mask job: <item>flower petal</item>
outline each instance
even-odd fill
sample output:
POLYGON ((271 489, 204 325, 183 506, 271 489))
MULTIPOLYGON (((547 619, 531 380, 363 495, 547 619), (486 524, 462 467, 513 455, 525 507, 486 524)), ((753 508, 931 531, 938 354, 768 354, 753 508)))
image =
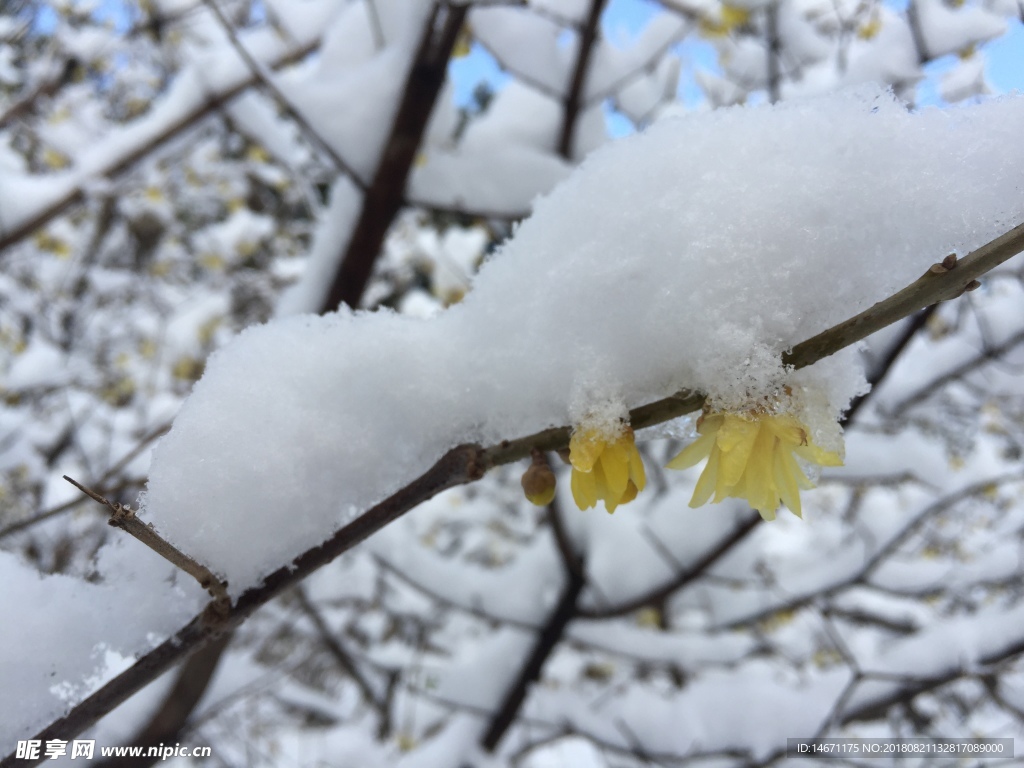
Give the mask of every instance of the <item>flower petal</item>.
POLYGON ((636 493, 643 490, 646 484, 646 474, 642 458, 634 443, 630 443, 629 468, 630 482, 634 488, 634 498, 636 493))
POLYGON ((764 423, 784 442, 796 446, 807 445, 809 437, 806 428, 794 417, 784 414, 765 418, 764 423))
POLYGON ((588 509, 596 505, 598 498, 596 486, 592 473, 586 473, 573 469, 571 475, 571 488, 573 497, 579 509, 582 510, 588 509))
POLYGON ((639 492, 643 488, 638 488, 631 479, 628 483, 625 491, 620 501, 621 504, 625 504, 634 500, 639 492))
POLYGON ((811 462, 824 466, 843 466, 843 461, 839 454, 835 452, 825 450, 812 443, 811 444, 800 446, 794 448, 795 453, 805 460, 811 462))
POLYGON ((734 486, 743 474, 758 436, 761 431, 759 422, 728 415, 723 426, 718 432, 717 443, 722 452, 722 461, 719 480, 719 485, 734 486))
POLYGON ((570 440, 570 462, 574 468, 583 472, 590 472, 603 451, 607 442, 590 429, 579 430, 575 429, 570 440))
POLYGON ((689 505, 692 509, 705 504, 715 490, 717 483, 721 451, 715 446, 712 450, 708 461, 698 480, 689 505))
POLYGON ((798 485, 795 472, 802 474, 790 452, 785 446, 781 446, 775 453, 774 460, 774 474, 776 486, 783 502, 797 517, 802 517, 801 505, 798 485))
POLYGON ((764 516, 766 512, 774 513, 779 503, 779 493, 775 484, 773 467, 776 450, 780 447, 778 438, 768 429, 763 429, 758 435, 756 443, 751 452, 745 475, 748 500, 764 516))
POLYGON ((787 464, 800 489, 807 490, 814 488, 815 484, 808 479, 799 463, 795 459, 792 451, 786 451, 787 457, 787 464))
POLYGON ((629 480, 629 466, 630 458, 627 446, 623 438, 607 444, 595 467, 600 466, 608 487, 608 495, 617 499, 623 495, 629 480))
POLYGON ((696 431, 701 435, 708 435, 715 434, 721 428, 725 421, 725 414, 722 413, 704 414, 697 420, 696 431))
POLYGON ((703 459, 709 456, 717 438, 715 433, 710 433, 702 436, 685 448, 665 466, 668 468, 682 470, 693 466, 703 459))

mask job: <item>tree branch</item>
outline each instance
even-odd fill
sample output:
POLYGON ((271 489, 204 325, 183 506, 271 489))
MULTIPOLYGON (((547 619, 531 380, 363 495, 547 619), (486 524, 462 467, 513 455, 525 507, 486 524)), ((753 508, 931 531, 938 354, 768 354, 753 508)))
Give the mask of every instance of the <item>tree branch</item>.
POLYGON ((577 614, 577 602, 585 584, 582 572, 566 569, 567 581, 558 603, 538 636, 530 655, 520 670, 518 677, 506 694, 501 705, 491 721, 481 743, 486 750, 492 752, 513 722, 527 694, 529 685, 538 679, 545 663, 562 638, 568 624, 577 614))
POLYGON ((783 356, 783 363, 799 369, 864 339, 871 334, 932 304, 957 297, 982 275, 1024 250, 1024 222, 1002 235, 980 247, 956 263, 954 268, 941 272, 930 270, 912 284, 854 317, 796 346, 783 356))
POLYGON ((776 2, 772 2, 765 8, 766 30, 767 68, 767 90, 770 103, 776 103, 781 97, 781 41, 778 28, 778 19, 779 7, 776 2))
POLYGON ((605 0, 591 0, 590 10, 583 28, 579 34, 579 47, 570 85, 566 97, 562 124, 557 146, 557 153, 565 158, 571 158, 574 131, 585 95, 584 90, 590 62, 597 39, 598 27, 605 0))
POLYGON ((158 534, 153 528, 142 521, 129 506, 113 502, 92 490, 87 488, 65 474, 63 478, 94 500, 108 507, 112 512, 108 524, 123 530, 172 564, 195 578, 202 588, 208 591, 215 599, 210 607, 216 614, 228 610, 230 602, 225 586, 209 569, 175 547, 158 534))
POLYGON ((674 579, 636 597, 607 608, 597 609, 582 609, 579 616, 591 619, 604 619, 623 615, 648 605, 662 601, 686 585, 698 578, 748 536, 763 521, 759 514, 754 514, 738 525, 689 569, 678 574, 674 579))
MULTIPOLYGON (((176 680, 160 707, 143 729, 126 743, 133 746, 151 747, 179 741, 188 723, 188 719, 207 689, 232 638, 232 633, 226 633, 195 653, 183 664, 176 680)), ((141 756, 137 757, 119 757, 102 761, 97 768, 122 768, 127 765, 136 768, 147 768, 163 758, 156 756, 141 756)))
POLYGON ((858 396, 853 399, 850 406, 842 418, 841 423, 844 427, 852 423, 859 411, 872 395, 876 388, 886 377, 904 351, 932 316, 938 308, 940 304, 932 304, 919 312, 908 322, 899 338, 889 349, 884 358, 867 377, 871 388, 867 393, 858 396))
POLYGON ((358 220, 338 262, 339 266, 320 308, 321 313, 334 311, 343 303, 357 308, 388 230, 403 204, 406 184, 429 119, 444 81, 450 56, 468 9, 467 5, 447 6, 435 4, 428 19, 405 85, 404 93, 374 177, 366 191, 358 220))

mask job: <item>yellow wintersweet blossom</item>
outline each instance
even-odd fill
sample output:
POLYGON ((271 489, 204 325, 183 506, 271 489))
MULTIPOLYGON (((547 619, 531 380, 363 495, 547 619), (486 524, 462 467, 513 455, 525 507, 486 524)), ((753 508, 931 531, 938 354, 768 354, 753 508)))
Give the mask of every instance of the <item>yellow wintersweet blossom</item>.
POLYGON ((863 40, 870 40, 876 37, 882 28, 882 20, 876 15, 860 26, 857 30, 857 36, 863 40))
POLYGON ((726 37, 738 28, 748 24, 750 20, 750 11, 742 7, 727 3, 723 3, 717 15, 705 15, 700 19, 699 30, 704 37, 713 38, 726 37))
POLYGON ((598 500, 603 500, 608 513, 613 513, 617 506, 632 501, 645 486, 646 478, 642 460, 636 447, 633 430, 623 423, 617 432, 610 433, 605 429, 578 425, 574 430, 570 442, 571 488, 574 499, 581 510, 595 506, 598 500))
POLYGON ((796 516, 801 516, 799 490, 814 487, 799 466, 795 457, 823 466, 841 466, 843 461, 837 453, 825 450, 810 441, 808 429, 794 416, 755 411, 741 413, 717 412, 706 414, 698 420, 697 430, 700 437, 672 460, 667 466, 673 469, 684 469, 693 466, 706 457, 708 461, 699 479, 690 502, 691 507, 701 506, 714 496, 713 502, 717 503, 728 497, 743 498, 767 520, 773 520, 781 500, 796 516))

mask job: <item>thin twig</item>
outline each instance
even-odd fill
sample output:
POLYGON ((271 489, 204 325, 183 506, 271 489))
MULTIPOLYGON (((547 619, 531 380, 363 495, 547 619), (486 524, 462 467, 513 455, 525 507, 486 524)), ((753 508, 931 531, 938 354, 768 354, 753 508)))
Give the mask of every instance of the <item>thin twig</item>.
POLYGON ((226 611, 231 603, 224 585, 209 569, 179 550, 160 536, 152 527, 142 522, 128 505, 112 502, 105 497, 84 486, 65 474, 63 478, 94 500, 110 509, 113 513, 107 523, 126 532, 177 567, 195 578, 203 589, 207 590, 215 599, 211 607, 216 612, 226 611))
POLYGON ((491 720, 480 744, 489 752, 493 752, 508 729, 512 725, 527 694, 530 684, 538 679, 545 663, 560 642, 570 621, 578 615, 577 602, 585 584, 582 573, 567 572, 567 581, 558 602, 538 636, 530 654, 522 666, 516 679, 506 693, 501 705, 491 720))
POLYGON ((634 598, 628 599, 608 608, 598 609, 584 609, 579 612, 581 617, 592 619, 600 619, 621 616, 648 605, 662 601, 703 574, 749 535, 762 521, 760 515, 752 514, 746 520, 742 521, 713 548, 709 551, 689 569, 680 573, 668 582, 660 585, 634 598))
POLYGON ((852 423, 859 411, 872 395, 876 388, 887 376, 910 343, 925 326, 938 308, 940 304, 933 304, 917 313, 906 325, 897 341, 888 349, 884 358, 874 369, 867 379, 871 389, 867 392, 854 398, 841 420, 841 424, 845 427, 852 423))
POLYGON ((282 108, 287 116, 293 120, 308 139, 329 157, 337 170, 347 175, 360 189, 365 190, 367 184, 344 160, 334 149, 325 138, 316 131, 301 112, 290 101, 274 82, 266 67, 256 60, 244 46, 238 36, 234 27, 225 17, 216 0, 202 0, 205 6, 215 15, 228 37, 233 47, 262 86, 282 108))
POLYGON ((776 103, 781 97, 781 69, 780 65, 781 49, 781 41, 778 26, 779 5, 775 2, 771 2, 765 9, 767 62, 767 92, 770 103, 776 103))
POLYGON ((374 691, 373 687, 359 669, 351 655, 347 652, 317 609, 309 599, 302 587, 298 585, 294 592, 298 605, 315 626, 321 641, 330 654, 342 669, 354 682, 372 708, 382 717, 386 716, 386 707, 383 699, 374 691))
MULTIPOLYGON (((140 454, 147 447, 150 442, 164 434, 171 426, 169 422, 165 422, 144 435, 136 445, 104 472, 97 482, 98 493, 107 494, 113 494, 122 490, 125 486, 129 487, 134 484, 140 486, 144 484, 144 479, 134 483, 130 480, 122 482, 120 486, 106 488, 106 483, 140 454)), ((34 515, 26 519, 18 521, 0 529, 0 539, 13 534, 75 508, 83 502, 83 498, 76 498, 34 515)))
POLYGON ((1002 235, 980 247, 956 263, 955 268, 940 272, 930 270, 912 284, 854 317, 794 347, 790 352, 783 355, 783 362, 796 368, 802 368, 857 342, 877 331, 932 304, 957 297, 987 272, 1024 250, 1024 222, 1002 235))
POLYGON ((1017 332, 1002 343, 985 350, 979 354, 934 379, 886 410, 897 416, 901 416, 910 408, 918 404, 942 387, 980 369, 986 364, 998 359, 1012 350, 1019 345, 1024 344, 1024 330, 1017 332))

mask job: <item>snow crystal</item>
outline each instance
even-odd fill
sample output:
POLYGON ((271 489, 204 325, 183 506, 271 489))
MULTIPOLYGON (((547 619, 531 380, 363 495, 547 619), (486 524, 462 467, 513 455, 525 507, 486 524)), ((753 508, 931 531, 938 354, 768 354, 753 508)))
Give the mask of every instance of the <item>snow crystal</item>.
MULTIPOLYGON (((1024 98, 1007 98, 967 108, 911 114, 889 94, 867 87, 826 98, 663 120, 643 134, 618 141, 591 155, 582 168, 536 205, 534 214, 484 266, 465 301, 426 321, 385 312, 288 317, 247 331, 213 358, 171 431, 155 451, 145 517, 179 546, 229 579, 234 596, 328 535, 341 523, 341 510, 374 504, 429 467, 445 450, 463 441, 494 442, 570 421, 570 402, 618 400, 629 408, 690 387, 729 403, 768 393, 788 379, 779 362, 782 351, 863 309, 915 279, 950 250, 963 254, 1023 220, 1024 98)), ((855 354, 848 352, 802 373, 798 382, 838 412, 861 385, 855 354)))

